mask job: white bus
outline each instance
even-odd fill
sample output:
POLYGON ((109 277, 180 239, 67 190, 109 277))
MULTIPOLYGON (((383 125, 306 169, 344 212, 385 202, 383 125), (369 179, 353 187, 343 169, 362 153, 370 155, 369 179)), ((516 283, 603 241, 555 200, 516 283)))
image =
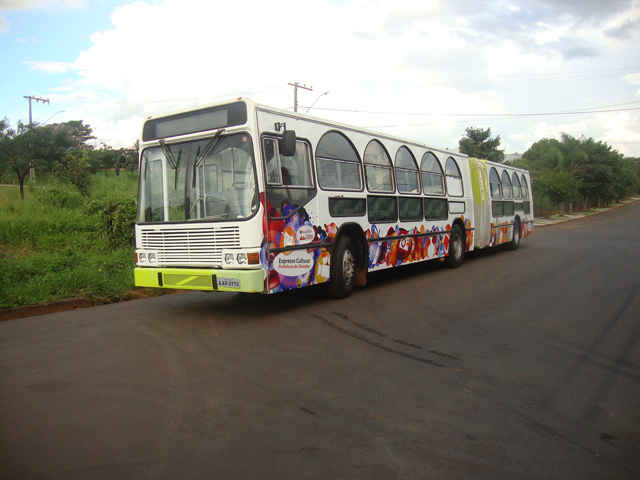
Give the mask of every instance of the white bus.
POLYGON ((325 283, 331 296, 345 299, 356 285, 365 285, 368 272, 440 258, 453 268, 462 265, 467 251, 504 244, 516 250, 521 238, 528 236, 533 230, 533 211, 529 172, 391 136, 261 105, 242 98, 234 101, 147 119, 143 126, 140 147, 139 211, 136 226, 136 257, 135 280, 136 286, 194 290, 271 293, 325 283))

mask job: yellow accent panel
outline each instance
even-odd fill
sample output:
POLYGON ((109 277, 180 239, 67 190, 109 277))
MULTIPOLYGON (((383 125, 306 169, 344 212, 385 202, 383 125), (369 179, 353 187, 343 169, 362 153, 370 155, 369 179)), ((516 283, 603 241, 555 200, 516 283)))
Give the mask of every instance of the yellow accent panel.
POLYGON ((194 275, 190 274, 186 275, 167 274, 169 273, 163 275, 163 281, 166 286, 170 286, 176 288, 205 287, 208 289, 213 289, 212 280, 212 274, 204 275, 194 275))
POLYGON ((473 228, 475 229, 473 237, 474 248, 483 248, 490 245, 491 239, 491 207, 490 188, 487 170, 487 165, 485 160, 473 158, 469 158, 469 171, 471 179, 472 189, 474 199, 473 212, 473 228))
POLYGON ((158 270, 157 269, 139 268, 135 268, 134 273, 135 286, 142 287, 159 287, 157 274, 158 270))
POLYGON ((219 287, 217 291, 248 292, 259 293, 264 291, 264 273, 263 269, 251 270, 193 269, 167 268, 144 268, 138 267, 134 269, 135 285, 139 287, 145 287, 213 291, 212 275, 216 275, 217 278, 238 279, 240 284, 240 288, 224 287, 219 287), (163 286, 159 285, 158 273, 162 274, 163 286))
POLYGON ((473 158, 468 158, 469 166, 469 171, 472 183, 472 189, 475 202, 480 205, 484 205, 489 199, 489 186, 486 162, 485 160, 473 158))

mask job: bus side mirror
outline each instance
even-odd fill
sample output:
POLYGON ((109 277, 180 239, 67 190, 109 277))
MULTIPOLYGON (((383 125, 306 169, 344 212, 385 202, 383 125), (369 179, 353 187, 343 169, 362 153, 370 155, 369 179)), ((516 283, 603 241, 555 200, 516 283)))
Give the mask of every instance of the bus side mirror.
POLYGON ((289 157, 294 156, 296 152, 296 136, 295 131, 291 130, 285 130, 282 137, 279 142, 280 153, 284 156, 289 157))

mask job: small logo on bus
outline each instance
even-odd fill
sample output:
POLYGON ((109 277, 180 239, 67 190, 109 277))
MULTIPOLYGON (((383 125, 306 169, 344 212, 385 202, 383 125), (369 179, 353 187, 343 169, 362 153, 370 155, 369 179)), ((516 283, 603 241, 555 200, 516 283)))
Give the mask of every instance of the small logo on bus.
POLYGON ((309 225, 302 225, 297 231, 297 240, 298 244, 304 244, 312 242, 315 237, 315 231, 313 227, 309 225))

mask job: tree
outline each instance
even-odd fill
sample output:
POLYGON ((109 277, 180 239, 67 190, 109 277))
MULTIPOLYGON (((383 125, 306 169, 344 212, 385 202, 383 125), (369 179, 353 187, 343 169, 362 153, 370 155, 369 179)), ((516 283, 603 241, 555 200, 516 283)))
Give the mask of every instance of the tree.
POLYGON ((500 146, 500 135, 495 138, 491 138, 491 128, 486 129, 471 127, 466 128, 466 129, 466 136, 463 136, 459 141, 460 152, 469 155, 469 156, 501 163, 505 160, 504 151, 497 148, 500 146))
POLYGON ((555 169, 564 164, 564 156, 561 142, 555 139, 550 139, 546 138, 534 143, 523 155, 522 159, 527 161, 527 168, 534 171, 546 171, 555 169))
POLYGON ((625 162, 614 171, 614 182, 615 186, 614 189, 616 193, 616 201, 620 201, 628 198, 636 193, 640 188, 640 179, 638 175, 630 164, 625 162))
POLYGON ((138 169, 139 153, 139 140, 137 140, 132 147, 120 149, 122 158, 121 168, 125 168, 132 173, 138 169))
POLYGON ((112 147, 103 143, 99 149, 94 149, 88 152, 88 161, 91 166, 91 170, 94 174, 101 170, 105 170, 105 176, 108 169, 113 169, 115 165, 116 153, 112 147))
POLYGON ((132 172, 138 169, 138 142, 131 147, 128 147, 115 149, 112 147, 103 143, 101 148, 92 150, 88 152, 88 161, 91 166, 92 173, 96 173, 102 169, 106 172, 117 167, 132 172))
POLYGON ((552 205, 560 205, 562 216, 564 212, 564 203, 568 201, 570 213, 573 207, 573 202, 579 199, 581 193, 570 192, 576 185, 568 181, 569 177, 573 178, 576 163, 581 158, 580 151, 577 147, 575 139, 563 133, 561 136, 562 140, 544 138, 533 144, 523 155, 522 159, 513 165, 530 170, 534 194, 545 196, 551 201, 552 205))
POLYGON ((88 159, 88 152, 77 148, 67 152, 64 156, 64 160, 56 163, 54 170, 54 174, 60 179, 65 182, 70 183, 75 186, 84 197, 88 197, 90 188, 93 180, 92 169, 88 159))
POLYGON ((51 172, 60 164, 64 164, 67 159, 66 154, 73 149, 82 149, 90 148, 84 142, 91 138, 91 128, 78 121, 49 125, 25 124, 19 121, 16 129, 11 128, 9 122, 6 118, 0 122, 0 167, 7 168, 16 174, 20 187, 21 198, 24 199, 24 182, 31 168, 41 168, 51 172))
POLYGON ((627 157, 623 159, 620 175, 617 180, 621 186, 620 190, 621 195, 618 200, 626 199, 640 192, 640 158, 627 157))
POLYGON ((560 216, 564 216, 564 202, 570 203, 576 201, 580 196, 580 181, 575 178, 571 175, 563 170, 558 169, 548 176, 544 190, 554 205, 560 205, 560 216))
POLYGON ((564 171, 575 175, 579 165, 588 161, 588 154, 584 147, 585 138, 577 139, 565 133, 561 133, 561 137, 560 148, 563 154, 560 166, 564 171))
POLYGON ((617 199, 616 184, 615 180, 617 172, 621 169, 623 156, 612 148, 612 147, 601 141, 597 142, 592 138, 581 140, 581 146, 583 153, 581 160, 577 162, 575 175, 581 182, 581 192, 586 201, 587 205, 595 205, 599 206, 603 202, 611 202, 617 199))
POLYGON ((585 137, 577 138, 562 132, 560 140, 552 139, 543 139, 535 143, 524 153, 522 161, 517 166, 530 169, 533 181, 538 184, 538 191, 547 196, 555 204, 577 200, 568 194, 569 185, 569 176, 576 180, 583 203, 587 207, 628 197, 638 191, 639 172, 635 170, 633 160, 626 161, 623 156, 604 142, 585 137))
POLYGON ((53 124, 57 128, 65 128, 69 130, 70 135, 74 138, 76 143, 75 148, 83 150, 91 150, 93 147, 86 142, 97 139, 92 134, 92 129, 89 125, 85 125, 82 120, 77 120, 75 121, 70 121, 60 124, 53 124))
POLYGON ((62 153, 74 144, 73 138, 67 129, 58 128, 54 125, 44 126, 30 126, 19 122, 15 130, 10 127, 8 120, 4 119, 0 124, 0 164, 6 167, 15 173, 19 181, 21 198, 24 199, 24 182, 30 170, 37 167, 51 169, 55 163, 61 158, 62 153))

